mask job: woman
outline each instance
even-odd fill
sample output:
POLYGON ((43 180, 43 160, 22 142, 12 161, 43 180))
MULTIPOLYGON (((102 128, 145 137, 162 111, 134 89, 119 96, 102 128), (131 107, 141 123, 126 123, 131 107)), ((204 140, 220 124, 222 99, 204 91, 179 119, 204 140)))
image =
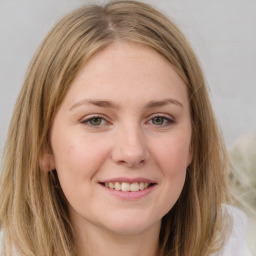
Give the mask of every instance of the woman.
POLYGON ((205 86, 203 75, 193 51, 182 34, 170 20, 148 5, 134 1, 114 1, 103 6, 91 5, 77 10, 63 18, 46 37, 33 58, 15 108, 5 148, 0 197, 1 207, 1 227, 3 231, 5 255, 179 255, 207 255, 225 252, 225 243, 231 231, 230 207, 222 206, 228 199, 226 183, 226 153, 218 130, 205 86))

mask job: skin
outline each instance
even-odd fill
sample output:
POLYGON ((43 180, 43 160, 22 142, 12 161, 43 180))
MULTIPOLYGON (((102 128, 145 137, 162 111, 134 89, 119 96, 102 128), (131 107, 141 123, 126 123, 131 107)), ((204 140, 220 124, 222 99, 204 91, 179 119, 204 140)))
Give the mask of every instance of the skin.
POLYGON ((167 60, 151 48, 137 44, 120 41, 114 43, 99 51, 89 60, 73 82, 55 117, 51 133, 52 154, 49 161, 49 155, 42 158, 42 165, 56 168, 62 189, 69 203, 69 209, 76 236, 76 245, 80 255, 154 255, 157 249, 159 232, 162 218, 173 206, 179 197, 183 187, 186 175, 186 169, 192 159, 192 153, 190 148, 191 136, 191 124, 189 104, 186 86, 167 60), (133 179, 148 179, 154 183, 149 192, 141 197, 130 198, 115 195, 100 183, 107 180, 124 178, 133 179))

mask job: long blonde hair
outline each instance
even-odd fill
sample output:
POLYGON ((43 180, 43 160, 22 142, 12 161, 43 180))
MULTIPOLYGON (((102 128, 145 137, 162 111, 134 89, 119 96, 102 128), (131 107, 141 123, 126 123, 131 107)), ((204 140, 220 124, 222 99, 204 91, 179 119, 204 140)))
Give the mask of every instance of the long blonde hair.
POLYGON ((125 40, 139 43, 151 47, 168 59, 176 71, 186 84, 190 100, 193 133, 192 138, 193 160, 188 170, 184 188, 176 204, 163 219, 159 240, 159 250, 158 255, 193 256, 209 255, 220 247, 225 235, 223 229, 226 219, 221 210, 221 203, 225 202, 227 193, 226 184, 226 153, 214 117, 201 69, 193 51, 183 35, 175 25, 167 18, 149 5, 135 1, 113 1, 103 6, 93 5, 88 5, 72 12, 65 17, 53 28, 39 47, 32 60, 14 110, 4 151, 0 193, 0 224, 4 234, 5 254, 11 256, 13 247, 21 255, 52 256, 63 255, 67 256, 76 255, 75 249, 73 245, 74 237, 68 214, 67 203, 59 184, 56 171, 46 172, 40 170, 39 159, 42 152, 51 151, 49 136, 52 123, 56 113, 72 82, 81 68, 94 53, 116 40, 125 40))

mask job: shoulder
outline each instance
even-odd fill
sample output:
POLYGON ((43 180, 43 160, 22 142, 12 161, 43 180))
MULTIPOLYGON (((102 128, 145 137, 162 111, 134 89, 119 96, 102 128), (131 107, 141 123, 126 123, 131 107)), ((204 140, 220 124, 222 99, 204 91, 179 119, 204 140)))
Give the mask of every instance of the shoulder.
POLYGON ((0 256, 3 256, 4 255, 3 248, 4 247, 3 244, 3 232, 0 228, 0 256))
POLYGON ((246 248, 245 241, 247 225, 247 217, 245 213, 239 209, 233 206, 232 206, 224 204, 222 205, 223 209, 223 212, 227 213, 229 215, 231 223, 230 228, 231 226, 231 231, 226 233, 228 234, 227 240, 225 244, 221 250, 216 254, 212 255, 215 256, 251 256, 249 252, 248 252, 246 248))
MULTIPOLYGON (((6 256, 6 253, 4 247, 4 234, 3 230, 0 229, 0 256, 6 256)), ((12 252, 12 256, 18 256, 17 252, 14 250, 12 252)))
POLYGON ((2 230, 0 228, 0 256, 5 256, 4 247, 4 234, 2 230))

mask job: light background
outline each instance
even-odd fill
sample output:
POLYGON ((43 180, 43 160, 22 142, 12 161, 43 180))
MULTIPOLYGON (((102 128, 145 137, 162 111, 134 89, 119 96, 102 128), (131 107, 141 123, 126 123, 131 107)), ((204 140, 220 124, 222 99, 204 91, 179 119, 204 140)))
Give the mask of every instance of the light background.
MULTIPOLYGON (((207 0, 149 0, 144 1, 152 4, 174 20, 185 34, 197 54, 205 74, 206 80, 211 92, 212 101, 221 130, 228 146, 232 145, 235 140, 242 135, 256 132, 256 26, 256 0, 217 0, 213 1, 207 0)), ((48 31, 64 14, 77 7, 89 2, 84 0, 0 0, 0 152, 2 149, 5 141, 13 107, 24 78, 28 64, 34 52, 48 31)), ((100 3, 104 1, 90 1, 100 3)))

